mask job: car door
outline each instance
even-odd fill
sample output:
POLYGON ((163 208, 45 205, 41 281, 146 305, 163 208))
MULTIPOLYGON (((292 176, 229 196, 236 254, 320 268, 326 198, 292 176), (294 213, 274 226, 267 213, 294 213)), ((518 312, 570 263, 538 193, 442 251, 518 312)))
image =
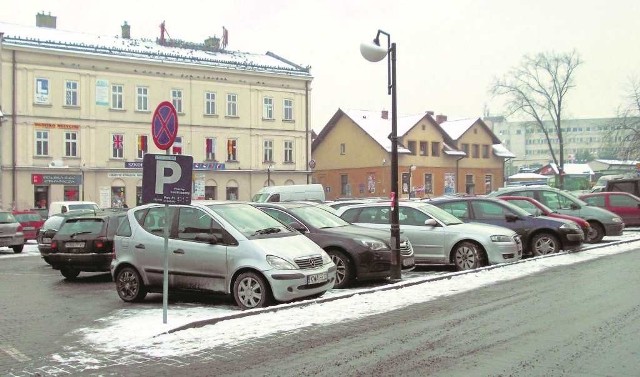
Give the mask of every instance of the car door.
POLYGON ((409 239, 413 247, 416 263, 423 264, 444 264, 447 260, 447 256, 445 256, 444 243, 444 229, 438 222, 438 226, 425 225, 425 222, 433 217, 423 212, 411 207, 400 206, 399 211, 399 221, 401 234, 409 239))
POLYGON ((472 200, 470 202, 472 222, 473 221, 499 226, 505 227, 513 230, 524 238, 528 232, 526 219, 522 219, 519 215, 515 213, 505 206, 500 205, 498 202, 482 200, 472 200))
POLYGON ((608 202, 604 207, 621 216, 626 226, 631 226, 640 225, 640 200, 634 197, 623 194, 614 193, 610 193, 606 195, 608 202))
POLYGON ((221 225, 202 209, 188 206, 177 207, 178 216, 176 232, 169 241, 169 251, 171 270, 175 288, 191 290, 200 290, 220 292, 226 292, 227 283, 229 279, 228 273, 227 256, 228 249, 226 235, 221 225), (212 236, 216 236, 217 242, 213 245, 205 236, 212 236))

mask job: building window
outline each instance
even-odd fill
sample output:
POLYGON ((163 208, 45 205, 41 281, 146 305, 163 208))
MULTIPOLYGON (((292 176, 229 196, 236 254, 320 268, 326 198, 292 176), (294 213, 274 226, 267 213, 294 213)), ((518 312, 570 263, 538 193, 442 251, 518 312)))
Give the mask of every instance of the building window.
POLYGON ((139 111, 147 111, 149 110, 148 105, 148 88, 146 87, 140 87, 140 86, 136 88, 136 110, 139 111))
POLYGON ((137 157, 138 159, 142 159, 147 152, 148 154, 148 136, 146 135, 138 135, 137 152, 137 157))
POLYGON ((474 158, 478 158, 480 157, 479 152, 479 145, 477 144, 473 144, 472 147, 472 157, 474 158))
POLYGON ((205 115, 215 115, 216 113, 216 93, 212 92, 205 92, 205 115))
POLYGON ((420 144, 420 155, 423 156, 427 156, 428 154, 428 142, 424 141, 421 141, 420 144))
POLYGON ((474 176, 472 175, 467 174, 465 177, 465 192, 468 194, 475 194, 475 189, 474 176))
POLYGON ((112 85, 111 90, 112 90, 111 97, 111 108, 120 110, 124 109, 123 100, 123 85, 112 85))
POLYGON ((469 155, 469 144, 465 143, 463 143, 462 146, 462 150, 468 157, 469 155))
POLYGON ((227 161, 237 161, 237 140, 235 139, 228 139, 227 142, 227 161))
POLYGON ((78 106, 78 82, 76 81, 65 81, 65 106, 78 106))
POLYGON ((283 106, 283 119, 287 121, 289 121, 293 120, 293 100, 289 99, 284 99, 283 106))
POLYGON ((416 147, 416 141, 408 141, 408 148, 411 152, 412 155, 416 155, 417 154, 416 147))
POLYGON ((36 142, 35 148, 36 156, 48 156, 49 132, 47 131, 35 131, 35 144, 36 142))
POLYGON ((206 138, 205 141, 205 152, 206 160, 211 161, 216 161, 216 138, 206 138))
POLYGON ((431 145, 431 155, 434 157, 439 157, 440 155, 440 143, 438 142, 432 142, 431 145))
POLYGON ((263 145, 263 161, 266 162, 273 162, 273 140, 264 140, 263 145))
POLYGON ((172 103, 177 113, 183 113, 183 91, 179 89, 172 89, 171 92, 172 103))
POLYGON ((493 191, 492 184, 492 175, 485 175, 485 194, 488 194, 492 192, 493 191))
POLYGON ((425 194, 433 194, 433 175, 430 173, 426 173, 428 174, 424 174, 424 186, 425 194))
POLYGON ((342 175, 340 176, 341 184, 341 195, 351 196, 350 195, 348 181, 348 175, 342 175))
POLYGON ((292 163, 293 161, 293 141, 287 140, 288 141, 284 141, 284 162, 287 163, 292 163))
POLYGON ((49 79, 45 78, 35 78, 34 104, 50 104, 49 89, 49 79))
POLYGON ((122 134, 112 134, 112 158, 119 158, 119 159, 123 158, 124 144, 124 135, 122 134))
POLYGON ((227 187, 226 190, 226 200, 238 200, 238 187, 227 187))
POLYGON ((236 94, 230 94, 232 93, 228 94, 227 95, 227 99, 226 114, 227 116, 236 117, 238 113, 238 109, 237 96, 236 94))
POLYGON ((78 156, 77 151, 77 147, 78 141, 77 136, 78 136, 77 132, 66 132, 64 133, 65 145, 65 157, 76 157, 78 156))
POLYGON ((345 155, 346 153, 346 145, 345 143, 341 143, 340 146, 340 153, 341 155, 345 155))
POLYGON ((183 153, 182 137, 176 137, 174 142, 172 145, 172 154, 175 155, 182 155, 183 153))
POLYGON ((263 100, 263 118, 266 119, 274 119, 273 114, 273 98, 269 97, 264 97, 263 100))
POLYGON ((482 158, 484 159, 488 159, 489 157, 489 145, 483 145, 482 148, 482 158))

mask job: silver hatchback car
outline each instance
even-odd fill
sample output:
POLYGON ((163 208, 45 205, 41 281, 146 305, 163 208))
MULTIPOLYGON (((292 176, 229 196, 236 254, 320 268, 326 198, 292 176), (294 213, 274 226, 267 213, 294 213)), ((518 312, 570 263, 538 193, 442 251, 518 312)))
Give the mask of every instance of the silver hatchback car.
POLYGON ((233 295, 238 306, 245 309, 267 306, 274 301, 283 302, 311 296, 320 296, 335 285, 336 267, 327 253, 312 241, 249 204, 238 202, 217 202, 211 201, 188 205, 171 205, 166 218, 164 205, 150 204, 129 209, 114 238, 115 257, 111 264, 111 271, 120 298, 126 302, 142 301, 148 292, 162 292, 163 288, 165 223, 168 219, 168 284, 170 290, 217 292, 233 295))

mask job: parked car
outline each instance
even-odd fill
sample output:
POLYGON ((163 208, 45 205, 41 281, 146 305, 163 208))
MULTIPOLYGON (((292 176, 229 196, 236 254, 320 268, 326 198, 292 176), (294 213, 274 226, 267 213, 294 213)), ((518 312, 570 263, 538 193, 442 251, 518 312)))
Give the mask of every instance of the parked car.
POLYGON ((114 237, 115 257, 111 265, 111 272, 116 284, 117 293, 124 302, 142 301, 148 292, 162 292, 165 248, 164 225, 168 221, 169 279, 169 290, 188 290, 232 294, 237 304, 243 309, 263 307, 275 301, 281 302, 321 295, 334 286, 336 275, 336 267, 327 253, 311 240, 247 203, 232 201, 205 201, 188 205, 169 205, 169 218, 165 218, 165 205, 147 204, 130 209, 114 237))
POLYGON ((321 202, 325 201, 325 194, 323 186, 320 184, 302 184, 298 185, 268 186, 263 187, 254 194, 252 198, 252 202, 280 202, 302 200, 308 200, 321 202))
POLYGON ((602 191, 613 192, 626 192, 640 197, 640 177, 629 177, 627 178, 613 179, 606 182, 605 189, 602 191))
POLYGON ((49 257, 51 250, 51 242, 56 233, 60 228, 64 220, 69 217, 84 215, 91 215, 97 213, 92 210, 73 210, 65 213, 58 213, 47 218, 37 233, 36 238, 38 249, 43 259, 47 264, 51 264, 49 257))
POLYGON ((603 208, 621 217, 626 227, 627 226, 640 226, 640 198, 632 194, 624 192, 599 192, 582 195, 579 198, 591 206, 603 208))
POLYGON ((22 225, 22 229, 25 241, 30 240, 35 240, 38 232, 44 222, 40 215, 36 212, 31 210, 16 210, 12 211, 12 213, 18 222, 22 225))
POLYGON ((581 218, 574 216, 559 213, 553 210, 531 197, 515 196, 501 196, 500 199, 507 201, 521 208, 531 214, 537 216, 543 215, 545 216, 573 221, 582 229, 586 239, 590 230, 590 226, 588 222, 581 218))
POLYGON ((86 209, 98 211, 100 210, 99 206, 95 202, 85 201, 56 201, 50 203, 49 208, 48 217, 58 213, 64 213, 68 211, 77 210, 82 210, 86 209))
MULTIPOLYGON (((409 239, 413 247, 416 264, 421 265, 452 265, 458 270, 465 270, 478 268, 486 265, 519 261, 522 255, 522 246, 516 233, 506 228, 482 224, 466 224, 450 214, 425 202, 399 202, 399 222, 401 233, 409 239)), ((343 219, 353 224, 379 229, 390 230, 390 219, 391 213, 390 202, 356 204, 339 208, 337 212, 343 219)))
POLYGON ((363 198, 359 199, 341 199, 334 201, 325 203, 329 206, 337 210, 342 207, 350 205, 368 203, 388 201, 388 199, 372 198, 363 198))
POLYGON ((516 187, 502 188, 489 194, 490 197, 513 196, 524 196, 531 197, 559 213, 566 214, 579 217, 589 222, 590 229, 585 242, 590 243, 597 243, 601 241, 604 236, 617 236, 622 235, 624 224, 621 217, 607 210, 589 205, 576 197, 564 191, 548 186, 540 185, 542 186, 525 186, 516 187))
POLYGON ((519 207, 508 202, 492 198, 480 197, 442 197, 431 199, 430 203, 448 212, 466 222, 480 222, 509 228, 516 232, 522 239, 524 254, 530 256, 538 256, 557 252, 561 250, 570 250, 579 249, 584 241, 584 234, 581 228, 575 223, 571 221, 543 216, 533 216, 519 207))
POLYGON ((59 270, 64 277, 70 280, 74 279, 82 272, 109 272, 111 261, 113 257, 113 238, 120 223, 124 218, 125 213, 102 212, 93 215, 87 214, 66 217, 58 230, 52 238, 50 245, 50 251, 48 255, 48 259, 53 269, 59 270))
POLYGON ((8 247, 13 249, 14 253, 21 253, 24 247, 25 240, 21 225, 11 212, 7 211, 0 211, 0 247, 8 247))
MULTIPOLYGON (((389 244, 390 232, 353 225, 333 214, 313 205, 298 203, 255 203, 254 206, 270 215, 282 223, 299 231, 324 249, 331 257, 337 268, 335 288, 344 288, 350 286, 355 280, 359 281, 389 278, 391 273, 391 248, 389 244)), ((400 244, 401 260, 401 268, 407 270, 413 269, 415 265, 412 246, 407 238, 403 237, 400 244)))

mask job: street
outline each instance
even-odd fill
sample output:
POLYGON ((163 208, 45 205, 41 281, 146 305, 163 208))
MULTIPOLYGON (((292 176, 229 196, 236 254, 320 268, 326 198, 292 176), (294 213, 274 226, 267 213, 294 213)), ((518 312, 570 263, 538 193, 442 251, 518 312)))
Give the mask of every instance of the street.
MULTIPOLYGON (((640 302, 635 291, 640 279, 636 270, 640 260, 637 241, 626 251, 583 262, 557 266, 529 275, 468 290, 453 288, 461 292, 358 318, 349 317, 345 310, 344 319, 323 326, 324 304, 250 315, 243 322, 223 321, 217 324, 175 333, 175 338, 148 338, 149 351, 165 341, 170 349, 179 349, 183 343, 189 351, 178 354, 146 352, 135 343, 136 334, 129 333, 130 345, 97 343, 103 331, 118 332, 118 317, 137 310, 157 310, 161 305, 161 296, 154 296, 133 307, 120 301, 107 274, 83 274, 78 281, 68 282, 41 260, 29 244, 23 256, 0 251, 0 283, 2 318, 0 337, 0 374, 13 376, 98 375, 262 375, 477 375, 638 375, 640 344, 634 337, 639 331, 640 302), (292 310, 304 310, 297 315, 311 311, 315 324, 244 336, 232 342, 223 342, 225 336, 233 336, 236 327, 269 326, 271 317, 292 310), (222 343, 198 347, 189 343, 193 333, 207 336, 207 331, 220 334, 222 343), (97 342, 87 344, 87 337, 97 342)), ((175 296, 171 296, 170 319, 174 319, 182 308, 204 308, 208 313, 192 320, 240 312, 227 297, 175 296)), ((436 276, 444 271, 416 271, 411 276, 423 274, 436 276)), ((513 266, 490 271, 504 275, 513 266)), ((358 296, 370 300, 381 292, 358 296)), ((335 301, 351 301, 353 306, 362 305, 353 298, 335 301)), ((464 280, 464 275, 445 280, 464 280)), ((436 282, 424 286, 435 288, 436 282)), ((480 279, 469 274, 468 279, 480 279)))

